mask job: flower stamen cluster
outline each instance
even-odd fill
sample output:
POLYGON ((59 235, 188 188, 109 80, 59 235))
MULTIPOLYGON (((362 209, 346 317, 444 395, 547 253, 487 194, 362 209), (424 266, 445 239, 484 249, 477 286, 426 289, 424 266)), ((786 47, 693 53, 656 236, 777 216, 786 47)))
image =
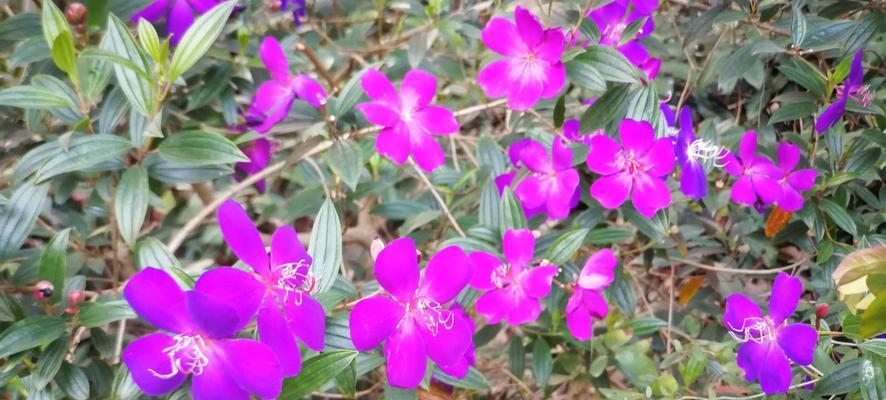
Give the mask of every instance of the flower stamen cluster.
POLYGON ((165 374, 160 373, 151 368, 147 370, 157 378, 165 379, 169 379, 174 377, 181 373, 188 374, 201 375, 205 367, 209 364, 209 360, 203 351, 206 347, 204 339, 199 335, 186 335, 181 334, 173 336, 175 343, 171 346, 165 348, 161 351, 169 358, 170 372, 165 374))

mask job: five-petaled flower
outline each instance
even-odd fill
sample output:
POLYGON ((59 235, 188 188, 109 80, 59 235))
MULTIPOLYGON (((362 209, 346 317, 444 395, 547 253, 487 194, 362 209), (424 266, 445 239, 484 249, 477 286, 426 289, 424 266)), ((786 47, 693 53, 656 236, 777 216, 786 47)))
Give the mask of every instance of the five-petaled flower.
POLYGON ((543 261, 540 266, 532 267, 535 239, 528 229, 507 230, 503 238, 504 262, 494 255, 484 252, 474 252, 469 255, 474 267, 474 273, 469 285, 475 289, 488 292, 481 295, 476 302, 476 311, 485 316, 491 325, 506 319, 509 324, 515 326, 537 320, 542 310, 540 299, 549 294, 554 277, 558 274, 560 268, 543 261))
POLYGON ((461 292, 471 277, 471 266, 468 258, 458 246, 450 246, 441 250, 430 259, 421 278, 413 240, 409 238, 400 238, 387 245, 378 255, 374 269, 377 280, 387 294, 378 294, 360 300, 354 307, 350 315, 350 330, 352 341, 358 351, 369 351, 385 341, 384 354, 387 360, 387 375, 389 384, 396 387, 411 388, 417 387, 425 376, 428 357, 439 366, 451 366, 450 371, 464 357, 472 342, 472 324, 465 319, 464 314, 445 306, 461 292))
POLYGON ((654 27, 654 22, 651 14, 657 9, 659 4, 657 0, 616 0, 590 12, 589 16, 597 26, 600 32, 599 45, 616 47, 629 61, 643 71, 649 79, 653 79, 657 76, 661 63, 660 59, 650 57, 646 48, 638 41, 652 34, 654 27), (636 34, 631 40, 625 41, 623 35, 626 28, 632 23, 645 18, 643 25, 637 30, 636 34))
POLYGON ((611 209, 621 206, 630 194, 633 205, 641 215, 651 218, 658 210, 667 207, 671 201, 671 196, 665 180, 674 167, 674 147, 671 138, 655 139, 655 134, 651 124, 645 121, 637 121, 626 119, 619 125, 619 135, 622 145, 606 135, 596 135, 591 138, 590 151, 587 156, 587 164, 591 171, 603 175, 591 185, 590 194, 605 207, 611 209))
POLYGON ((498 97, 507 96, 509 107, 516 110, 530 109, 540 98, 549 99, 555 97, 565 83, 565 67, 560 59, 565 47, 565 38, 560 28, 545 29, 530 12, 518 6, 514 12, 515 23, 500 17, 491 19, 481 33, 485 45, 505 58, 493 62, 482 69, 477 76, 477 82, 488 97, 498 97))
POLYGON ((589 340, 593 335, 592 323, 594 318, 600 319, 605 317, 608 313, 608 306, 605 299, 600 293, 609 286, 614 279, 614 270, 617 265, 617 260, 610 249, 601 249, 589 257, 576 280, 575 284, 571 286, 573 292, 568 302, 565 310, 567 326, 572 335, 579 340, 589 340))
POLYGON ((781 172, 778 176, 778 184, 780 185, 782 194, 777 203, 780 208, 786 211, 794 212, 800 210, 803 206, 803 201, 802 192, 809 190, 814 184, 817 174, 816 169, 802 169, 793 171, 800 159, 800 151, 798 146, 790 143, 783 142, 779 144, 777 155, 777 161, 778 167, 781 172))
POLYGON ((579 187, 579 174, 572 166, 572 150, 564 144, 562 138, 555 136, 549 156, 543 145, 533 140, 529 140, 521 144, 522 148, 519 152, 520 162, 527 167, 529 174, 521 179, 515 190, 515 194, 525 209, 541 209, 547 212, 552 219, 565 219, 576 202, 572 202, 579 187))
POLYGON ((153 2, 140 10, 133 15, 130 20, 133 24, 143 18, 151 22, 156 22, 167 15, 167 30, 170 35, 170 44, 177 45, 184 34, 193 23, 195 19, 194 13, 203 14, 207 12, 221 2, 221 0, 154 0, 153 2))
POLYGON ((269 256, 259 232, 242 207, 233 200, 228 200, 218 209, 218 221, 223 237, 235 255, 254 270, 255 274, 242 277, 233 274, 231 268, 216 268, 205 272, 195 286, 195 290, 220 299, 244 318, 253 316, 258 310, 257 327, 259 340, 274 350, 278 357, 284 376, 292 376, 300 371, 301 364, 300 353, 296 340, 298 338, 315 352, 324 349, 325 312, 319 302, 310 295, 316 284, 311 271, 312 260, 299 240, 296 232, 291 226, 279 226, 272 237, 269 256))
MULTIPOLYGON (((177 388, 192 374, 191 391, 194 399, 249 399, 251 394, 263 398, 274 398, 279 395, 282 385, 281 367, 273 350, 264 344, 250 339, 237 339, 233 337, 251 320, 252 315, 239 314, 231 307, 211 296, 195 290, 183 291, 164 270, 148 267, 133 276, 124 288, 124 296, 132 308, 147 322, 168 333, 153 333, 137 339, 130 343, 122 354, 123 361, 131 372, 134 380, 143 392, 151 396, 161 396, 177 388)), ((228 279, 251 279, 248 273, 231 268, 221 267, 214 270, 225 270, 228 279)), ((226 290, 229 284, 224 282, 206 282, 202 276, 197 282, 202 285, 222 285, 221 290, 226 290)))
POLYGON ((781 199, 782 189, 778 181, 783 173, 767 158, 756 154, 757 140, 757 135, 755 131, 748 131, 741 139, 738 158, 730 152, 723 160, 726 171, 732 176, 737 177, 736 181, 733 185, 731 193, 731 199, 740 204, 755 206, 758 195, 765 206, 781 199))
POLYGON ((319 108, 323 106, 327 96, 325 90, 317 81, 305 74, 291 74, 286 57, 279 43, 275 38, 269 36, 264 38, 259 50, 259 56, 270 74, 272 79, 261 84, 257 90, 247 111, 246 120, 247 124, 257 132, 263 133, 269 130, 277 123, 287 116, 295 99, 299 98, 315 107, 319 108))
POLYGON ((855 54, 851 62, 849 72, 843 84, 837 87, 838 100, 828 106, 825 110, 819 117, 815 125, 816 132, 821 133, 833 126, 843 116, 849 97, 866 108, 874 98, 867 88, 863 84, 863 73, 862 60, 863 50, 858 50, 855 54))
POLYGON ((368 97, 374 101, 362 103, 356 106, 364 115, 369 122, 383 126, 376 140, 376 150, 398 164, 405 162, 410 154, 418 165, 425 171, 430 172, 445 162, 445 155, 441 147, 431 135, 444 135, 457 132, 460 128, 452 112, 444 107, 430 104, 435 98, 437 87, 436 78, 427 72, 415 69, 410 71, 405 75, 401 84, 399 94, 385 75, 374 69, 368 69, 361 79, 361 84, 368 97))
POLYGON ((745 378, 751 382, 758 380, 764 393, 768 395, 787 392, 790 385, 792 373, 789 359, 800 365, 808 365, 812 363, 819 333, 811 326, 801 323, 788 324, 787 320, 794 312, 804 289, 800 280, 780 271, 774 282, 769 303, 769 315, 764 317, 756 303, 742 294, 733 294, 727 298, 723 322, 731 336, 742 343, 738 350, 737 363, 745 372, 745 378))

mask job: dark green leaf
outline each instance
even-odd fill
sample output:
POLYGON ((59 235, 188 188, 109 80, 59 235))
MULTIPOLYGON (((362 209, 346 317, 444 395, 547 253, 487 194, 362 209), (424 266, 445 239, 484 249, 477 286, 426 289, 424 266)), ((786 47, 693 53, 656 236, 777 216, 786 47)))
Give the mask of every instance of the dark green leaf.
POLYGON ((280 398, 290 398, 294 399, 306 396, 315 391, 320 389, 335 377, 356 358, 358 352, 350 350, 337 350, 319 354, 304 361, 302 368, 299 374, 292 378, 285 380, 283 386, 280 398))
POLYGON ((141 166, 134 166, 124 172, 118 185, 115 197, 114 210, 118 229, 125 242, 131 246, 134 246, 145 217, 147 211, 149 191, 147 170, 141 166))
POLYGON ((667 327, 667 322, 658 318, 641 318, 632 320, 630 324, 632 330, 635 336, 643 337, 654 333, 663 328, 667 327))
POLYGON ((586 63, 599 73, 606 81, 636 84, 641 82, 641 74, 633 64, 629 61, 620 53, 611 46, 589 46, 586 51, 575 59, 586 63))
POLYGON ((121 156, 130 150, 132 146, 128 140, 120 137, 109 135, 88 135, 73 139, 68 145, 67 150, 63 149, 51 157, 39 170, 37 174, 38 182, 46 180, 55 176, 70 172, 78 171, 102 162, 109 161, 121 156))
POLYGON ((547 254, 547 259, 554 265, 560 266, 571 260, 576 251, 579 249, 588 233, 588 228, 580 228, 564 233, 557 238, 550 247, 547 254))
POLYGON ((473 367, 469 367, 468 373, 464 378, 460 379, 453 377, 438 369, 434 372, 434 378, 446 384, 456 387, 471 390, 481 391, 490 389, 489 383, 480 371, 473 367))
POLYGON ((509 348, 508 358, 509 360, 509 368, 512 374, 518 378, 522 378, 525 367, 525 348, 520 337, 512 338, 509 348))
POLYGON ((0 334, 0 358, 5 358, 13 354, 42 345, 47 344, 57 339, 65 333, 65 326, 64 322, 61 318, 49 316, 30 316, 11 325, 0 334))
POLYGON ((565 63, 567 77, 572 83, 595 92, 603 93, 606 89, 606 82, 602 75, 594 68, 589 60, 585 58, 576 58, 565 63))
POLYGON ((351 141, 341 140, 336 140, 327 153, 326 159, 330 167, 352 191, 356 190, 363 168, 364 161, 362 152, 359 146, 355 143, 351 141))
POLYGON ((883 357, 868 353, 863 356, 860 366, 859 374, 861 378, 860 384, 863 400, 875 400, 886 399, 886 369, 883 357))
POLYGON ((791 121, 799 119, 802 119, 813 116, 818 106, 812 102, 793 102, 789 103, 782 103, 780 108, 773 114, 768 122, 768 125, 772 125, 780 122, 791 121))
POLYGON ((65 96, 45 89, 27 85, 22 85, 0 90, 0 106, 4 106, 17 107, 27 109, 45 109, 64 108, 74 106, 73 102, 65 96))
POLYGON ((825 212, 831 219, 836 224, 845 231, 857 237, 857 228, 855 222, 844 208, 831 200, 823 199, 822 206, 825 212))
POLYGON ((523 229, 527 227, 527 222, 521 205, 509 188, 505 188, 500 201, 499 229, 503 235, 507 230, 518 229, 523 229))
POLYGON ((605 245, 619 243, 623 242, 635 236, 634 232, 626 228, 610 227, 605 228, 600 228, 590 231, 585 240, 590 244, 597 245, 605 245))
POLYGON ((49 188, 49 184, 35 185, 26 182, 15 191, 7 204, 0 208, 0 260, 5 260, 16 253, 27 237, 34 223, 42 211, 46 201, 49 188))
POLYGON ((327 199, 321 207, 314 222, 311 235, 308 251, 313 260, 312 271, 317 281, 316 293, 322 293, 331 288, 339 271, 342 260, 342 235, 341 224, 336 210, 331 200, 327 199))
POLYGON ((62 336, 51 343, 43 352, 38 360, 37 367, 35 372, 36 386, 41 388, 47 385, 55 376, 59 370, 68 351, 68 346, 69 342, 67 336, 62 336))
POLYGON ((81 325, 88 328, 99 327, 119 320, 136 318, 136 315, 129 305, 125 300, 116 300, 102 303, 94 302, 86 302, 81 305, 79 315, 81 325))
POLYGON ((233 142, 218 134, 199 131, 186 131, 172 135, 161 143, 159 147, 160 157, 169 162, 187 166, 202 166, 224 164, 230 164, 238 162, 249 162, 248 158, 233 142))
POLYGON ((77 366, 64 363, 56 378, 56 382, 62 391, 70 397, 76 400, 85 400, 89 398, 90 386, 88 378, 81 368, 77 366))
POLYGON ((169 66, 168 77, 169 82, 174 81, 186 71, 199 61, 215 42, 222 30, 237 1, 231 0, 215 6, 210 10, 197 18, 184 34, 174 52, 169 66))
POLYGON ((152 71, 149 61, 136 44, 126 25, 111 13, 108 20, 106 33, 100 45, 101 49, 117 56, 121 59, 129 61, 134 67, 126 67, 124 63, 116 62, 112 63, 117 83, 133 107, 144 115, 150 115, 154 110, 154 101, 152 89, 153 80, 147 78, 135 71, 152 71))
POLYGON ((546 387, 552 371, 553 363, 549 346, 543 338, 539 337, 534 342, 532 356, 532 370, 538 384, 542 387, 546 387))
POLYGON ((821 380, 815 384, 813 396, 828 396, 846 393, 858 389, 860 381, 859 373, 862 361, 861 357, 840 363, 835 369, 825 374, 821 380))
POLYGON ((57 303, 61 298, 66 270, 66 253, 70 228, 58 232, 50 241, 41 253, 38 274, 39 279, 49 281, 55 289, 50 300, 51 303, 57 303))
POLYGON ((611 122, 622 115, 622 111, 626 104, 629 98, 629 86, 625 85, 615 85, 607 90, 606 93, 590 106, 581 117, 581 124, 580 128, 581 132, 589 132, 604 128, 611 122))
POLYGON ((806 34, 806 20, 802 13, 801 8, 794 5, 791 21, 791 38, 793 45, 799 48, 803 44, 806 34))

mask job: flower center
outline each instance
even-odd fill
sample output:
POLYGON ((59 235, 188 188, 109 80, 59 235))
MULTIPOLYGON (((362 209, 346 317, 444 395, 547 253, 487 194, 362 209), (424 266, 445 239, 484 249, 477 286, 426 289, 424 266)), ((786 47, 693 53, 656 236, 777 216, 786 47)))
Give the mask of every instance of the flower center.
POLYGON ((646 172, 647 168, 638 160, 636 159, 634 154, 632 151, 628 151, 622 150, 619 157, 617 165, 620 169, 628 171, 630 175, 636 175, 639 173, 646 172))
POLYGON ((501 264, 492 271, 490 279, 494 286, 501 289, 508 283, 509 279, 509 264, 501 264))
POLYGON ((712 162, 715 167, 723 167, 726 165, 721 161, 726 158, 727 154, 725 149, 705 139, 697 139, 690 144, 687 149, 687 156, 693 161, 712 162))
POLYGON ((166 379, 172 378, 180 373, 188 374, 201 375, 205 367, 209 364, 209 359, 205 356, 206 343, 200 335, 180 335, 174 336, 175 344, 163 349, 162 352, 168 357, 170 372, 164 374, 151 369, 147 370, 157 378, 166 379))
POLYGON ((616 43, 620 41, 622 33, 627 26, 623 21, 618 23, 612 24, 607 25, 607 26, 603 33, 604 38, 609 42, 614 42, 616 43))
POLYGON ((748 341, 752 341, 756 343, 761 343, 776 340, 776 334, 779 329, 768 316, 764 317, 748 317, 743 320, 741 327, 734 327, 731 323, 727 322, 729 329, 729 334, 736 340, 743 343, 748 341))
POLYGON ((413 300, 410 305, 418 314, 420 318, 433 336, 437 335, 441 326, 447 330, 451 330, 454 325, 455 318, 453 313, 445 308, 438 302, 432 298, 427 296, 422 296, 413 300))
POLYGON ((310 270, 311 265, 306 259, 301 259, 296 262, 285 264, 278 266, 277 275, 277 279, 274 284, 276 288, 284 291, 284 301, 287 301, 289 296, 293 294, 296 305, 300 305, 304 294, 306 293, 310 294, 316 286, 317 282, 313 274, 310 270))

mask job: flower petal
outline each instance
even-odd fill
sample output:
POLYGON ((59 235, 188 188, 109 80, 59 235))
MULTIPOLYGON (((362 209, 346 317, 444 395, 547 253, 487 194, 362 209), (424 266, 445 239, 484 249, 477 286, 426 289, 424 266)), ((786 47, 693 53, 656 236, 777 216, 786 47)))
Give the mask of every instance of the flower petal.
POLYGON ((271 244, 271 251, 270 260, 273 267, 277 267, 302 261, 304 265, 310 266, 312 263, 312 259, 305 249, 298 236, 296 231, 292 226, 284 225, 277 228, 272 237, 271 244))
POLYGON ((633 183, 633 191, 631 197, 634 206, 640 214, 648 218, 653 217, 658 210, 665 208, 670 205, 671 199, 670 191, 664 181, 644 173, 640 173, 635 176, 633 183))
POLYGON ((504 18, 497 17, 491 19, 484 28, 481 33, 483 43, 491 50, 499 54, 508 56, 517 57, 527 53, 526 47, 518 34, 514 23, 504 18))
POLYGON ((526 295, 537 298, 541 298, 547 296, 551 290, 552 281, 559 271, 559 267, 552 265, 542 265, 525 271, 521 284, 523 290, 526 295))
POLYGON ((491 280, 491 276, 494 270, 502 264, 502 261, 497 257, 491 254, 484 252, 473 252, 468 256, 473 266, 473 273, 469 283, 472 288, 483 291, 495 289, 495 286, 491 280))
POLYGON ((827 130, 836 124, 843 115, 845 111, 847 100, 847 96, 841 96, 838 100, 828 106, 816 121, 815 128, 816 132, 820 134, 827 130))
POLYGON ((863 67, 862 63, 863 49, 856 50, 856 52, 850 65, 850 70, 844 84, 848 87, 855 87, 860 86, 863 82, 863 67))
POLYGON ((239 319, 236 331, 240 330, 250 323, 261 305, 265 292, 264 284, 256 279, 252 274, 235 268, 227 267, 217 267, 204 272, 196 282, 194 289, 215 299, 234 309, 239 319))
POLYGON ((433 361, 439 365, 448 365, 456 362, 463 357, 472 342, 472 328, 460 314, 452 313, 453 322, 451 328, 447 329, 443 324, 437 323, 435 328, 436 332, 430 330, 427 324, 422 321, 414 321, 419 328, 428 355, 433 361))
POLYGON ((630 193, 634 181, 628 173, 615 173, 617 174, 603 176, 595 181, 590 188, 590 193, 593 198, 600 202, 602 206, 608 209, 612 209, 620 207, 627 199, 630 193))
POLYGON ((503 238, 503 244, 504 256, 511 268, 518 271, 528 266, 532 262, 534 251, 535 239, 531 231, 527 229, 519 229, 517 230, 507 230, 503 238))
POLYGON ((560 28, 545 29, 544 38, 544 42, 536 48, 535 53, 538 58, 549 62, 553 66, 560 63, 562 54, 565 48, 565 38, 563 32, 560 28))
POLYGON ((528 167, 531 171, 536 172, 548 173, 553 171, 547 150, 543 145, 533 140, 528 140, 522 144, 522 147, 519 153, 519 158, 522 163, 528 167))
POLYGON ((761 318, 761 313, 757 304, 743 294, 736 293, 729 296, 726 300, 725 307, 725 311, 723 315, 723 321, 726 328, 736 333, 741 333, 748 326, 748 319, 761 318))
POLYGON ((349 321, 351 339, 356 349, 360 351, 368 351, 373 349, 392 334, 401 320, 405 311, 404 307, 387 297, 377 295, 363 299, 356 303, 350 314, 349 321))
POLYGON ((171 337, 161 333, 154 333, 139 338, 130 343, 122 353, 122 359, 131 373, 134 381, 145 394, 152 396, 161 396, 174 390, 184 382, 188 375, 181 372, 169 378, 159 378, 153 373, 164 374, 172 373, 169 357, 162 351, 177 342, 171 337))
POLYGON ((428 132, 432 134, 451 134, 459 131, 460 127, 452 112, 448 109, 441 106, 432 105, 421 108, 412 115, 413 120, 424 128, 428 132))
POLYGON ((750 206, 753 206, 756 200, 756 195, 751 178, 746 176, 742 176, 734 183, 731 192, 731 198, 734 202, 750 206))
POLYGON ((813 169, 802 169, 795 172, 789 175, 788 180, 791 186, 800 191, 805 191, 810 189, 814 186, 815 180, 817 176, 817 170, 813 169))
POLYGON ((445 163, 445 153, 434 137, 422 131, 416 132, 415 128, 411 128, 409 136, 410 140, 410 151, 414 160, 425 172, 431 172, 438 167, 445 163))
POLYGON ((267 276, 269 272, 269 258, 259 232, 243 208, 236 201, 227 200, 219 207, 217 215, 219 227, 226 242, 236 256, 262 276, 267 276))
MULTIPOLYGON (((325 312, 320 303, 315 299, 307 294, 288 295, 283 305, 286 318, 289 324, 290 329, 295 335, 299 339, 311 349, 315 351, 322 351, 324 347, 325 324, 326 316, 325 312)), ((282 299, 279 295, 277 299, 282 299)))
POLYGON ((185 307, 185 293, 178 285, 164 270, 148 267, 134 275, 124 287, 124 297, 136 313, 147 322, 160 329, 176 333, 183 333, 189 331, 192 325, 185 307))
POLYGON ((241 329, 240 320, 236 310, 215 298, 201 292, 192 290, 185 292, 186 303, 186 307, 191 319, 201 333, 213 338, 224 338, 233 336, 241 329))
POLYGON ((682 165, 680 180, 680 187, 683 194, 698 201, 706 195, 707 184, 704 167, 701 163, 692 162, 688 162, 682 165))
POLYGON ((294 98, 290 89, 286 86, 275 80, 270 80, 261 84, 257 90, 248 109, 249 118, 258 122, 250 124, 256 132, 263 133, 268 131, 277 123, 285 119, 291 109, 294 98))
POLYGON ((761 388, 765 394, 770 395, 780 393, 785 393, 789 390, 792 374, 790 364, 783 350, 773 342, 768 342, 763 344, 762 358, 757 360, 757 365, 762 366, 759 376, 760 384, 761 388))
POLYGON ((130 23, 136 23, 143 18, 151 22, 155 22, 161 18, 166 14, 169 4, 169 0, 155 0, 150 4, 136 12, 130 19, 130 23))
POLYGON ((781 197, 778 201, 778 207, 784 210, 784 211, 795 212, 802 209, 804 200, 801 194, 795 189, 789 185, 782 185, 782 193, 781 197))
POLYGON ((553 63, 540 63, 544 76, 546 77, 543 82, 543 87, 541 95, 542 98, 549 99, 557 96, 565 84, 566 76, 565 65, 560 61, 553 63))
POLYGON ((725 154, 723 161, 724 168, 730 176, 740 176, 743 174, 744 170, 743 164, 740 162, 732 152, 725 154))
POLYGON ((417 387, 424 377, 427 365, 427 353, 420 333, 411 318, 407 318, 385 344, 384 353, 387 363, 387 371, 388 383, 392 386, 409 389, 417 387))
POLYGON ((514 16, 516 24, 516 29, 522 40, 529 49, 534 49, 541 44, 544 38, 544 31, 542 26, 536 18, 528 11, 522 7, 518 6, 514 12, 514 16))
POLYGON ((760 176, 753 176, 751 180, 755 191, 760 197, 764 204, 769 204, 779 200, 782 195, 782 190, 780 185, 777 180, 760 176))
POLYGON ((588 340, 593 336, 592 321, 590 315, 581 304, 581 296, 578 291, 571 296, 567 306, 566 317, 567 326, 570 332, 576 339, 581 341, 588 340))
POLYGON ((757 135, 756 131, 747 131, 743 137, 740 142, 739 154, 743 163, 746 165, 748 165, 757 158, 756 154, 757 140, 757 135))
POLYGON ((419 69, 412 69, 406 73, 400 85, 400 95, 402 106, 404 111, 411 111, 426 106, 432 102, 436 94, 437 86, 436 78, 431 74, 419 69))
POLYGON ((617 266, 618 261, 610 249, 604 248, 596 252, 588 258, 581 271, 576 283, 582 288, 590 290, 602 290, 609 286, 614 279, 614 270, 617 266))
POLYGON ((529 175, 522 179, 518 184, 514 194, 520 201, 524 209, 529 209, 538 207, 544 204, 547 194, 543 190, 543 183, 537 176, 529 175))
POLYGON ((487 319, 488 324, 493 324, 497 323, 507 316, 512 309, 518 305, 510 294, 510 290, 506 289, 494 289, 481 295, 476 301, 475 308, 478 314, 484 315, 487 319))
POLYGON ((647 173, 654 177, 662 177, 667 175, 673 170, 675 162, 675 158, 673 141, 668 138, 662 138, 655 141, 650 150, 640 158, 641 162, 645 164, 648 168, 647 173))
POLYGON ((249 339, 230 339, 217 342, 215 352, 216 356, 222 360, 227 372, 237 383, 241 387, 259 398, 277 398, 282 390, 282 375, 280 365, 276 355, 272 349, 257 341, 249 339))
POLYGON ((383 104, 391 108, 399 110, 400 104, 400 98, 396 90, 393 85, 387 77, 379 71, 373 68, 368 68, 361 78, 361 85, 368 97, 375 101, 383 104))
POLYGON ((621 142, 625 150, 639 156, 646 154, 654 144, 655 134, 651 124, 646 121, 638 121, 630 119, 624 119, 621 123, 618 131, 621 142))
POLYGON ((327 95, 322 85, 316 80, 305 74, 299 74, 291 78, 290 85, 298 97, 316 108, 320 108, 326 103, 327 95))
POLYGON ((429 296, 441 304, 446 304, 456 297, 468 283, 472 276, 471 261, 463 251, 457 246, 448 246, 435 254, 429 261, 424 271, 419 290, 419 296, 429 296))
POLYGON ((282 82, 288 82, 290 77, 289 65, 286 57, 278 41, 272 36, 266 36, 263 40, 259 48, 259 56, 273 79, 282 82))
POLYGON ((778 147, 777 154, 778 166, 783 172, 788 173, 794 169, 798 163, 800 158, 800 151, 798 146, 787 142, 781 142, 778 147))
POLYGON ((547 194, 547 211, 550 217, 554 219, 563 219, 567 218, 571 210, 577 202, 572 200, 576 197, 574 194, 579 193, 579 184, 580 178, 578 172, 572 168, 558 172, 552 183, 549 183, 547 194))
POLYGON ((552 163, 554 170, 561 171, 573 168, 572 167, 573 157, 573 153, 570 147, 564 142, 560 136, 556 136, 552 143, 551 152, 552 163))
POLYGON ((300 351, 293 332, 291 331, 283 314, 276 301, 271 299, 266 301, 259 311, 257 322, 257 330, 260 342, 266 345, 274 351, 280 364, 282 375, 285 377, 295 376, 299 373, 301 366, 301 358, 300 351))
POLYGON ((419 282, 419 271, 415 246, 412 238, 404 237, 395 240, 386 246, 379 254, 375 263, 375 275, 381 287, 405 304, 413 299, 419 282))
POLYGON ((785 326, 779 330, 777 339, 779 345, 791 360, 801 365, 808 365, 813 362, 815 350, 818 340, 818 334, 816 330, 808 325, 800 323, 796 323, 785 326))
POLYGON ((598 134, 590 138, 589 152, 586 159, 586 163, 591 171, 601 175, 612 175, 622 170, 618 163, 618 156, 622 149, 621 145, 609 136, 598 134))
POLYGON ((508 60, 498 60, 487 65, 477 74, 477 82, 487 97, 501 97, 507 95, 512 84, 512 80, 510 77, 510 64, 508 60))
POLYGON ((608 313, 608 306, 606 300, 599 292, 592 290, 579 290, 582 294, 582 303, 585 309, 592 317, 599 318, 605 318, 608 313))
POLYGON ((542 311, 541 304, 539 300, 514 291, 512 294, 516 305, 509 310, 508 317, 508 323, 513 326, 517 326, 537 320, 542 311))
POLYGON ((381 154, 386 156, 398 165, 404 163, 408 158, 410 150, 410 140, 406 125, 402 123, 398 123, 394 127, 382 129, 378 135, 375 144, 376 150, 381 154))
POLYGON ((168 35, 170 35, 170 44, 174 46, 178 44, 181 39, 193 23, 195 18, 192 9, 186 0, 175 0, 167 17, 167 25, 168 35))
POLYGON ((772 286, 772 292, 769 303, 769 313, 774 325, 779 325, 789 317, 791 316, 796 308, 803 291, 803 286, 800 280, 783 272, 779 272, 772 286))
MULTIPOLYGON (((525 110, 530 108, 536 104, 544 91, 544 81, 530 73, 524 71, 511 85, 508 91, 508 107, 515 110, 525 110)), ((513 64, 510 68, 514 68, 513 64)))
POLYGON ((202 374, 193 376, 191 387, 191 393, 194 399, 199 400, 225 400, 229 399, 244 400, 249 400, 250 396, 248 392, 242 388, 238 384, 219 363, 217 359, 212 359, 209 366, 204 369, 202 374))

